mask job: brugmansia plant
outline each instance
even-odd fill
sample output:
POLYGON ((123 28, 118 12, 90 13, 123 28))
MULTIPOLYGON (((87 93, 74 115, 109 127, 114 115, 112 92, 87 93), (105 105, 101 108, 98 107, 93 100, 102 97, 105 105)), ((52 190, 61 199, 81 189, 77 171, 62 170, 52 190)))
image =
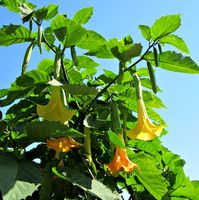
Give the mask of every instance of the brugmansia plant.
POLYGON ((156 95, 160 90, 156 83, 154 70, 158 67, 170 71, 194 74, 199 74, 198 65, 189 57, 175 51, 163 51, 162 47, 168 43, 184 53, 190 53, 184 41, 174 33, 179 27, 181 23, 180 15, 172 15, 164 16, 155 21, 152 26, 140 25, 141 34, 148 42, 148 47, 143 46, 139 43, 135 43, 130 35, 120 39, 106 39, 94 30, 87 30, 84 26, 94 12, 92 7, 83 8, 75 13, 72 19, 58 12, 58 5, 51 4, 40 8, 25 0, 1 0, 0 5, 13 12, 18 13, 22 20, 22 25, 9 24, 0 28, 0 46, 7 46, 22 43, 29 43, 22 62, 21 75, 11 84, 10 88, 0 90, 0 107, 6 107, 6 112, 0 113, 0 198, 5 200, 36 199, 46 200, 50 199, 59 200, 65 199, 75 200, 79 199, 92 200, 96 199, 109 200, 131 199, 140 200, 195 200, 199 199, 199 182, 190 180, 185 174, 183 168, 185 162, 177 155, 173 153, 161 144, 160 137, 166 133, 167 125, 155 109, 165 107, 161 100, 156 95), (104 59, 116 59, 118 63, 118 74, 106 69, 101 73, 95 58, 104 59), (34 59, 31 54, 37 47, 41 54, 49 51, 49 57, 40 61, 35 69, 27 71, 30 59, 34 59))

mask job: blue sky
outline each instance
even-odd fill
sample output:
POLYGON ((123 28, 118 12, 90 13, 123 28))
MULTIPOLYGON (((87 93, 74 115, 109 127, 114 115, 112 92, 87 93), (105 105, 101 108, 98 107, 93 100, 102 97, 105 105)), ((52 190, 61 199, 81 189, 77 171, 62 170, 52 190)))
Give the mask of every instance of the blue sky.
MULTIPOLYGON (((86 26, 89 29, 93 29, 101 34, 108 39, 115 37, 120 38, 130 34, 135 42, 141 42, 146 49, 147 44, 142 37, 138 27, 141 24, 151 25, 158 18, 164 15, 175 14, 181 14, 182 24, 180 28, 176 33, 184 39, 190 50, 190 55, 196 63, 199 63, 199 29, 198 16, 199 4, 198 0, 146 0, 96 0, 55 0, 51 0, 39 1, 33 0, 31 2, 39 5, 38 7, 51 3, 60 4, 60 12, 65 12, 70 18, 78 9, 89 6, 94 6, 94 14, 92 18, 86 26)), ((159 112, 167 122, 169 133, 161 139, 166 147, 176 153, 181 155, 182 158, 186 160, 185 170, 187 175, 192 179, 199 179, 199 161, 198 157, 199 147, 199 108, 198 104, 199 100, 199 94, 198 90, 199 82, 199 75, 192 75, 170 72, 159 69, 157 71, 157 82, 162 91, 159 95, 168 109, 159 110, 159 112)), ((9 87, 11 82, 20 74, 22 59, 27 45, 16 45, 8 47, 0 47, 0 66, 1 70, 0 77, 0 88, 5 88, 9 87)), ((17 14, 9 12, 4 8, 0 7, 0 26, 11 23, 16 24, 20 24, 20 18, 17 14)), ((38 62, 44 57, 48 57, 53 55, 44 54, 43 56, 39 55, 38 50, 34 50, 33 56, 35 60, 31 60, 29 69, 35 68, 38 62)), ((117 65, 116 61, 101 61, 102 67, 114 70, 117 65)))

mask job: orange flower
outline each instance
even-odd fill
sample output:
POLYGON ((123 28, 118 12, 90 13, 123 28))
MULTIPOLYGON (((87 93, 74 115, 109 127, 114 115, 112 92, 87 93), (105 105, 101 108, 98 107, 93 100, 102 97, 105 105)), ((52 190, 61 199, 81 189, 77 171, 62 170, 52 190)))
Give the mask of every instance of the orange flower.
POLYGON ((62 102, 61 96, 60 93, 60 88, 58 87, 52 87, 52 92, 50 100, 48 104, 46 105, 37 105, 37 112, 40 117, 42 117, 47 120, 52 121, 58 121, 64 124, 66 124, 68 120, 70 120, 73 116, 75 112, 75 110, 70 110, 66 108, 65 107, 62 102))
POLYGON ((58 138, 52 139, 47 139, 47 147, 51 149, 53 149, 57 152, 59 153, 62 152, 67 152, 73 149, 74 148, 81 146, 82 145, 78 143, 71 137, 62 137, 58 138))
POLYGON ((123 148, 116 147, 116 150, 114 158, 112 162, 107 165, 109 172, 110 175, 116 177, 117 177, 120 171, 128 172, 132 172, 137 166, 138 168, 140 167, 136 164, 132 163, 129 159, 127 155, 126 150, 127 149, 123 148))
POLYGON ((126 130, 127 135, 132 139, 138 139, 148 141, 146 140, 151 140, 157 136, 161 136, 160 135, 163 129, 163 126, 161 125, 156 125, 152 123, 147 114, 146 108, 145 107, 144 102, 142 98, 138 98, 137 104, 138 106, 138 119, 136 127, 130 130, 126 130))

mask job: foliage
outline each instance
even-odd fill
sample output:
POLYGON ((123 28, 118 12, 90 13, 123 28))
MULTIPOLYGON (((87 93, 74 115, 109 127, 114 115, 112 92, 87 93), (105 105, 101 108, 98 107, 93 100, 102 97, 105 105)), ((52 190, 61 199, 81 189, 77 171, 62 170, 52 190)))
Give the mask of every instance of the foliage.
POLYGON ((138 26, 142 34, 149 44, 147 48, 140 43, 135 43, 130 35, 120 39, 106 39, 94 30, 87 30, 84 26, 89 20, 94 12, 92 7, 83 8, 75 13, 72 19, 67 18, 67 14, 60 14, 58 5, 52 4, 39 8, 25 0, 1 0, 0 5, 5 7, 10 11, 18 13, 23 23, 19 25, 12 24, 3 26, 0 30, 0 46, 8 46, 21 43, 29 43, 23 59, 21 74, 8 88, 0 90, 0 107, 8 106, 5 113, 0 112, 0 190, 2 198, 15 200, 26 199, 86 199, 119 200, 124 196, 123 192, 129 193, 129 199, 185 200, 189 199, 194 200, 199 199, 199 181, 192 181, 185 175, 183 167, 186 162, 163 146, 158 136, 166 134, 166 123, 156 111, 156 109, 166 107, 156 94, 161 91, 155 80, 155 67, 176 72, 195 74, 199 73, 198 65, 188 56, 175 51, 163 51, 162 47, 166 44, 172 45, 183 53, 189 53, 188 48, 182 38, 173 33, 180 27, 181 22, 180 15, 170 15, 159 18, 151 26, 143 25, 138 26), (45 51, 54 53, 54 60, 50 57, 40 61, 36 69, 28 71, 28 64, 33 52, 38 47, 41 54, 45 51), (99 65, 95 58, 117 59, 118 63, 118 75, 106 68, 100 75, 99 65), (49 141, 59 139, 59 148, 53 148, 49 141), (68 120, 58 120, 66 116, 70 112, 68 120), (42 116, 39 112, 38 106, 42 107, 42 116), (146 67, 140 69, 140 63, 146 67), (55 88, 59 95, 54 95, 55 88))

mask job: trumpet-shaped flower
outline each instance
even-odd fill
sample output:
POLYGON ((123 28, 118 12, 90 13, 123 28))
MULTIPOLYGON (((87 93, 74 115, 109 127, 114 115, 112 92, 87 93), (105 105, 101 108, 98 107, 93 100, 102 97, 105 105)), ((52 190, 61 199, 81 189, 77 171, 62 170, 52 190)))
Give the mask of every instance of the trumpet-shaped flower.
POLYGON ((144 102, 142 98, 138 98, 137 104, 138 108, 138 120, 135 128, 134 128, 130 130, 126 130, 126 134, 132 139, 137 139, 144 140, 146 141, 151 140, 157 136, 161 136, 160 135, 163 129, 163 126, 159 125, 156 125, 152 123, 147 114, 146 108, 145 107, 144 102))
POLYGON ((127 155, 126 150, 127 149, 123 148, 116 147, 116 150, 115 155, 112 162, 107 165, 109 172, 110 175, 116 177, 117 177, 120 171, 128 172, 132 172, 137 166, 138 168, 140 167, 136 164, 132 163, 129 159, 127 155))
POLYGON ((46 105, 37 105, 37 112, 40 117, 42 117, 47 120, 52 121, 58 121, 64 124, 66 124, 68 120, 70 120, 73 116, 75 112, 75 110, 70 110, 64 107, 64 105, 63 105, 60 93, 60 88, 58 87, 52 87, 52 92, 50 100, 48 104, 46 105))
POLYGON ((51 149, 54 149, 57 153, 64 152, 68 152, 74 148, 81 146, 82 145, 77 142, 71 137, 61 137, 59 138, 51 139, 47 139, 47 147, 51 149))

